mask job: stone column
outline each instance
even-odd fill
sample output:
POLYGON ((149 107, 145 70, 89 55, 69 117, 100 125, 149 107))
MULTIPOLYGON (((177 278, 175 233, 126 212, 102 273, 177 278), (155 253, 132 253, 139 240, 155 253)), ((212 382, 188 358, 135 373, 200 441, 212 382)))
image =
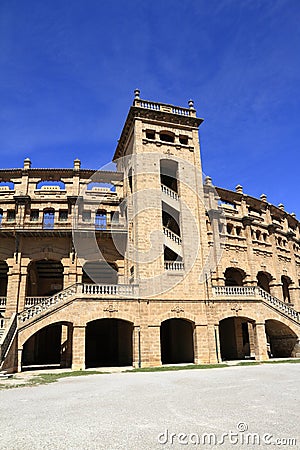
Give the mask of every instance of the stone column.
POLYGON ((63 324, 62 326, 61 341, 61 363, 60 361, 61 367, 65 368, 70 367, 72 359, 72 328, 70 324, 63 324))
POLYGON ((211 364, 215 364, 221 361, 220 347, 219 338, 219 325, 217 324, 211 325, 213 324, 209 324, 207 327, 207 339, 209 350, 209 361, 207 361, 211 364))
POLYGON ((26 286, 28 269, 27 265, 25 266, 21 266, 20 275, 19 295, 18 298, 18 312, 22 311, 25 307, 26 293, 26 286))
POLYGON ((137 325, 133 327, 133 365, 135 368, 142 367, 142 333, 141 326, 137 325))
POLYGON ((254 328, 254 324, 250 322, 248 322, 248 330, 249 338, 250 356, 251 358, 255 357, 255 337, 254 328))
POLYGON ((143 335, 143 339, 141 341, 143 347, 142 358, 145 362, 144 366, 150 367, 161 366, 162 362, 161 361, 161 356, 160 333, 160 325, 149 325, 145 331, 145 335, 143 335))
POLYGON ((269 358, 267 352, 267 341, 265 329, 265 324, 264 322, 260 323, 256 322, 255 325, 255 341, 256 339, 255 358, 256 360, 261 361, 268 360, 269 358))
POLYGON ((208 328, 207 324, 197 324, 195 325, 194 334, 194 363, 197 364, 206 364, 210 362, 210 355, 208 339, 208 328))
POLYGON ((86 326, 84 325, 74 325, 73 328, 72 351, 72 370, 84 370, 85 368, 85 342, 86 326))
POLYGON ((271 282, 269 286, 270 286, 270 293, 272 296, 277 298, 283 300, 282 287, 282 283, 279 283, 275 281, 271 282))
POLYGON ((23 348, 19 348, 21 349, 18 349, 17 358, 17 371, 20 372, 22 371, 22 356, 23 348))

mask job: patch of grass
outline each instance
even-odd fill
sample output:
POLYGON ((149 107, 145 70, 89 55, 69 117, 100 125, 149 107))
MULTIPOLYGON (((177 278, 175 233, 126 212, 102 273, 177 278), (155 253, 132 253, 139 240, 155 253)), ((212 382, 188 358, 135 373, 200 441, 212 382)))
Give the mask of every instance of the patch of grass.
POLYGON ((259 365, 262 363, 258 361, 246 361, 244 362, 239 362, 238 364, 232 365, 235 366, 244 366, 259 365))
POLYGON ((261 362, 264 364, 277 364, 290 363, 295 364, 300 363, 300 359, 296 359, 280 360, 271 360, 273 359, 266 361, 261 362))
POLYGON ((186 370, 201 369, 210 369, 215 368, 228 367, 227 364, 223 364, 219 363, 221 364, 209 364, 195 365, 173 366, 167 366, 151 367, 137 368, 130 370, 124 372, 151 372, 172 371, 186 370))

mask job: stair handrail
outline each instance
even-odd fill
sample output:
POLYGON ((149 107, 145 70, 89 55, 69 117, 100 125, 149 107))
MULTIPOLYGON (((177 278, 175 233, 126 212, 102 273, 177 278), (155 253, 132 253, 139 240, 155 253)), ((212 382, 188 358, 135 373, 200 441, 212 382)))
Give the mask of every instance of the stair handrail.
POLYGON ((17 313, 14 313, 9 320, 6 328, 0 340, 0 361, 1 363, 4 359, 12 341, 16 333, 17 329, 17 313))
POLYGON ((40 302, 30 307, 25 308, 23 311, 18 314, 18 318, 19 322, 23 322, 48 309, 53 305, 59 303, 69 297, 69 294, 76 294, 78 287, 82 283, 74 283, 74 284, 53 295, 48 297, 40 302))

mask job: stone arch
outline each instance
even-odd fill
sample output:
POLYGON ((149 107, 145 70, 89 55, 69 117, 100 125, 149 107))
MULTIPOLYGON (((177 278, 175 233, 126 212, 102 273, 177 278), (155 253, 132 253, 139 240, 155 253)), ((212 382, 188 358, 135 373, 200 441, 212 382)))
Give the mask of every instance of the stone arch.
POLYGON ((59 260, 45 259, 45 257, 41 259, 33 260, 32 259, 27 268, 26 293, 26 297, 38 296, 45 297, 50 296, 55 294, 63 289, 63 276, 64 268, 62 262, 59 260))
POLYGON ((69 322, 60 322, 54 322, 45 326, 41 327, 33 333, 24 342, 22 348, 22 360, 21 362, 22 370, 38 368, 49 368, 50 366, 54 368, 71 367, 72 353, 72 324, 69 322))
POLYGON ((246 272, 242 269, 234 267, 227 267, 224 273, 225 279, 225 286, 243 286, 244 280, 246 276, 246 272))
POLYGON ((287 358, 293 356, 293 352, 298 341, 298 337, 296 333, 289 326, 282 322, 278 320, 272 319, 267 319, 265 322, 265 326, 270 357, 279 357, 287 358))
POLYGON ((84 264, 83 268, 82 281, 83 283, 102 284, 118 284, 118 265, 114 262, 102 261, 96 260, 98 261, 89 261, 84 264))
POLYGON ((173 190, 174 192, 178 192, 178 162, 171 159, 161 159, 160 162, 160 174, 161 184, 162 184, 173 190))
POLYGON ((131 366, 133 363, 133 323, 123 319, 113 318, 103 318, 92 320, 87 323, 86 330, 85 355, 86 367, 117 366, 131 366))
POLYGON ((269 293, 270 293, 270 284, 273 279, 272 275, 270 273, 263 271, 259 271, 257 274, 257 283, 259 287, 269 293))
POLYGON ((219 336, 221 359, 224 360, 232 360, 245 359, 254 357, 255 351, 255 341, 254 330, 255 320, 244 316, 228 316, 220 320, 219 325, 219 336))
POLYGON ((162 364, 192 363, 194 363, 194 335, 195 323, 189 320, 181 318, 171 318, 164 320, 161 324, 160 331, 161 353, 161 358, 162 364))
POLYGON ((281 277, 282 289, 283 302, 291 303, 291 301, 289 287, 292 283, 292 281, 290 277, 286 275, 282 275, 281 277))

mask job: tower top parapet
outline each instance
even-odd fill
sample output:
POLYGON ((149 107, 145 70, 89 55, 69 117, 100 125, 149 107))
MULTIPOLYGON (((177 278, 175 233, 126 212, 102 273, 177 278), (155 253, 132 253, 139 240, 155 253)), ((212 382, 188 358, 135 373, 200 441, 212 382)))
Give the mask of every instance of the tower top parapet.
POLYGON ((189 107, 181 107, 170 104, 168 104, 146 100, 140 99, 140 90, 135 88, 134 93, 134 97, 133 106, 136 107, 169 113, 190 117, 196 117, 196 111, 194 107, 194 101, 189 99, 188 103, 189 107))

